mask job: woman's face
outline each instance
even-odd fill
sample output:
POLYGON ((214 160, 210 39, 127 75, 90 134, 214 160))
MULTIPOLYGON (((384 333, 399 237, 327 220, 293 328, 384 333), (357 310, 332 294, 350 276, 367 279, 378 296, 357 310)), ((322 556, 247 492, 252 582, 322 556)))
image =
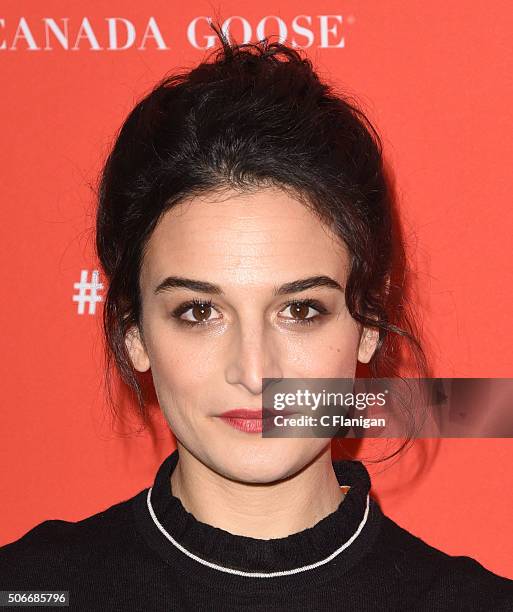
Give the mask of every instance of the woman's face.
POLYGON ((134 368, 141 371, 151 370, 159 404, 177 440, 204 464, 226 477, 247 482, 272 482, 297 472, 315 457, 330 442, 325 438, 271 438, 234 429, 218 416, 235 408, 261 409, 262 403, 262 378, 354 378, 357 359, 367 363, 376 347, 377 335, 371 332, 362 334, 361 326, 351 317, 345 305, 344 292, 349 260, 343 244, 303 205, 279 189, 266 188, 251 194, 231 192, 220 197, 205 196, 182 203, 165 214, 149 239, 141 270, 142 316, 142 336, 136 328, 126 338, 134 368), (313 277, 331 278, 333 286, 321 285, 301 290, 286 285, 313 277), (168 277, 177 277, 216 287, 176 286, 168 277), (312 300, 312 304, 296 308, 286 303, 304 299, 312 300), (190 300, 211 301, 211 305, 186 305, 190 300))

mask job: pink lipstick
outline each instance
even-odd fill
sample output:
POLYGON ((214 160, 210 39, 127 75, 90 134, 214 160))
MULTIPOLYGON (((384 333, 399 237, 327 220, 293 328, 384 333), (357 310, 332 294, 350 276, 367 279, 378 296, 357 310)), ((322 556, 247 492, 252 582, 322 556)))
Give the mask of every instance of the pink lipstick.
POLYGON ((272 427, 273 417, 279 414, 293 414, 293 411, 278 411, 265 408, 263 409, 251 409, 239 408, 222 413, 219 417, 226 423, 232 427, 246 433, 260 433, 265 429, 272 427))

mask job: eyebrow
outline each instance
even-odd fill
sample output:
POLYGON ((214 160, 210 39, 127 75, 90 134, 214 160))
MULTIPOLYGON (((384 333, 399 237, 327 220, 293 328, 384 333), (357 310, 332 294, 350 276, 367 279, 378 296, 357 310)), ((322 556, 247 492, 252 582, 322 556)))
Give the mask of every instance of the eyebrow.
MULTIPOLYGON (((222 288, 215 284, 205 281, 198 280, 175 276, 169 276, 157 285, 154 290, 154 294, 158 294, 180 288, 184 288, 199 292, 218 295, 224 295, 222 288)), ((283 295, 300 292, 309 289, 319 287, 326 287, 340 291, 344 291, 339 283, 331 277, 324 275, 319 275, 302 279, 298 279, 281 285, 273 287, 273 296, 283 295)))

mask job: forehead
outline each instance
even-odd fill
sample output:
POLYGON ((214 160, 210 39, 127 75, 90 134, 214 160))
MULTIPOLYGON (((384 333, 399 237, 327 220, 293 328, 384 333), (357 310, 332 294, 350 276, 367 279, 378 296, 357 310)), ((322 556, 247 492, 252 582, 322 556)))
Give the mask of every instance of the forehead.
POLYGON ((242 275, 246 284, 272 283, 283 277, 285 282, 298 273, 328 274, 339 277, 345 274, 347 267, 347 252, 342 241, 305 206, 299 201, 280 189, 268 187, 249 193, 227 191, 220 195, 202 195, 180 203, 165 213, 148 241, 143 263, 143 278, 152 283, 173 272, 187 273, 206 280, 206 276, 222 278, 229 283, 227 276, 232 274, 234 283, 242 275))

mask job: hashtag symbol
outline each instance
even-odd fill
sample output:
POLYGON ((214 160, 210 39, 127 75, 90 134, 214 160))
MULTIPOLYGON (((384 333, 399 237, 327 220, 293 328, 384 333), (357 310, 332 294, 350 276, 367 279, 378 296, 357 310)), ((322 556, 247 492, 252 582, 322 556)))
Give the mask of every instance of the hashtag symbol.
POLYGON ((73 301, 78 303, 78 314, 84 314, 85 303, 89 304, 88 314, 95 314, 96 310, 96 303, 102 301, 102 297, 96 292, 100 289, 103 289, 103 284, 98 282, 99 280, 99 274, 98 270, 93 270, 91 276, 91 282, 88 282, 88 270, 81 270, 80 282, 74 282, 74 289, 78 289, 78 294, 73 294, 73 301))

